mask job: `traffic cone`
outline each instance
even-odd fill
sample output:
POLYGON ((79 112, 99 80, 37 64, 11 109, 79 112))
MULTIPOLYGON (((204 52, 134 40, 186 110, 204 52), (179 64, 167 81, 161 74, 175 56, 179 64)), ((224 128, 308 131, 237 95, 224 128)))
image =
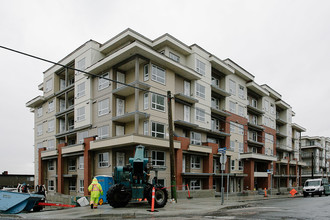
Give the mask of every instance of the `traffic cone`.
POLYGON ((264 192, 264 197, 267 197, 267 191, 265 187, 264 192))
POLYGON ((155 198, 155 187, 153 187, 152 192, 152 199, 151 206, 151 210, 147 210, 147 211, 154 212, 158 212, 158 211, 154 209, 154 204, 155 200, 154 202, 155 198))
POLYGON ((188 195, 187 199, 192 199, 194 197, 191 197, 188 184, 187 183, 186 187, 187 185, 188 195))

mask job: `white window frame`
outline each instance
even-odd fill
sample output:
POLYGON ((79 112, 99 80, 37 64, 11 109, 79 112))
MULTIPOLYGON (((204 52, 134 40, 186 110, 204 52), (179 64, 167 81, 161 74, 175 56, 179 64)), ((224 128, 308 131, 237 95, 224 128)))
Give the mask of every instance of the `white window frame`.
POLYGON ((191 96, 191 83, 188 81, 184 80, 184 95, 189 96, 191 96))
POLYGON ((88 131, 81 131, 83 132, 78 132, 78 143, 80 144, 84 143, 84 138, 88 137, 88 131))
POLYGON ((238 92, 238 94, 239 98, 244 99, 245 99, 244 88, 245 87, 239 84, 238 89, 239 87, 238 92))
POLYGON ((43 133, 43 124, 39 124, 38 126, 37 124, 37 136, 41 136, 43 133))
POLYGON ((55 120, 53 119, 51 120, 49 120, 48 123, 48 132, 53 132, 55 128, 55 120))
POLYGON ((77 68, 75 69, 78 69, 78 71, 76 71, 76 73, 77 75, 81 73, 79 70, 80 70, 83 71, 87 68, 85 68, 86 66, 85 61, 86 61, 85 57, 81 59, 77 62, 77 68))
POLYGON ((99 91, 104 89, 108 87, 109 87, 110 83, 110 81, 106 79, 109 79, 109 72, 106 73, 102 75, 102 76, 98 78, 98 89, 99 91))
POLYGON ((48 170, 51 171, 55 170, 54 160, 48 160, 48 170))
POLYGON ((218 120, 219 119, 213 118, 211 120, 211 130, 215 131, 219 131, 220 129, 220 121, 218 120))
POLYGON ((151 131, 151 135, 152 137, 165 138, 166 135, 165 124, 157 122, 152 122, 151 131), (158 130, 159 126, 163 127, 163 131, 160 131, 159 128, 158 130))
POLYGON ((125 74, 121 72, 117 71, 117 82, 120 82, 118 83, 117 84, 117 89, 122 87, 126 85, 120 83, 125 83, 126 79, 125 74))
POLYGON ((124 99, 116 98, 116 116, 121 116, 125 114, 125 101, 124 99))
POLYGON ((244 144, 240 142, 238 143, 239 147, 239 153, 244 153, 244 144))
POLYGON ((79 165, 78 163, 78 168, 79 170, 83 170, 84 168, 84 156, 80 156, 78 157, 78 161, 79 165))
POLYGON ((191 136, 190 140, 191 144, 196 145, 200 145, 202 144, 202 140, 201 133, 191 131, 193 132, 191 132, 191 136))
POLYGON ((125 153, 123 152, 116 152, 116 166, 124 166, 125 164, 125 153))
POLYGON ((166 153, 163 151, 157 151, 153 150, 152 152, 151 150, 152 165, 157 166, 165 166, 166 164, 166 153), (163 159, 158 159, 161 157, 159 157, 160 155, 159 154, 163 155, 163 159))
POLYGON ((220 80, 217 78, 212 76, 211 80, 211 84, 216 87, 219 88, 220 86, 220 80))
POLYGON ((244 113, 244 107, 242 105, 238 105, 238 113, 239 115, 244 117, 245 116, 244 113))
POLYGON ((165 96, 160 95, 153 93, 152 92, 151 108, 151 109, 160 111, 165 112, 165 96), (164 103, 161 103, 161 99, 162 101, 164 103))
POLYGON ((52 90, 53 88, 53 79, 52 78, 46 81, 45 89, 45 92, 48 92, 52 90))
POLYGON ((149 109, 149 94, 147 91, 145 94, 144 92, 143 101, 143 109, 145 110, 149 109))
POLYGON ((55 110, 55 106, 54 99, 52 101, 51 99, 48 103, 48 113, 49 113, 55 110))
POLYGON ((205 110, 201 108, 196 107, 196 120, 201 122, 205 122, 205 110))
POLYGON ((70 179, 69 180, 69 191, 71 192, 75 192, 76 190, 76 186, 77 184, 76 179, 72 179, 74 178, 70 179))
POLYGON ((77 122, 79 122, 85 120, 86 113, 85 108, 85 106, 78 108, 77 111, 77 122))
POLYGON ((115 130, 116 128, 116 136, 121 136, 125 135, 125 126, 123 125, 116 125, 115 130))
POLYGON ((231 171, 234 171, 235 169, 235 160, 231 160, 231 171))
POLYGON ((144 135, 148 136, 149 134, 149 121, 144 121, 143 126, 143 131, 144 135))
POLYGON ((43 110, 42 106, 38 108, 37 109, 37 117, 41 117, 43 114, 43 110))
POLYGON ((244 161, 240 160, 239 161, 239 171, 244 171, 244 161))
POLYGON ((266 99, 264 103, 265 105, 265 111, 268 112, 269 110, 269 101, 267 100, 266 99))
POLYGON ((251 97, 251 106, 255 108, 257 108, 258 103, 257 99, 251 97))
POLYGON ((191 169, 201 169, 201 157, 196 155, 191 155, 191 169))
POLYGON ((180 60, 180 57, 177 55, 171 52, 169 52, 169 58, 177 62, 181 61, 180 60))
POLYGON ((232 101, 229 101, 229 111, 233 113, 236 113, 236 103, 232 101))
POLYGON ((144 69, 143 67, 144 73, 144 81, 148 81, 149 79, 149 64, 144 65, 144 69))
POLYGON ((83 82, 77 85, 77 96, 75 97, 79 98, 85 96, 86 89, 86 85, 85 87, 86 83, 84 82, 83 82))
POLYGON ((214 109, 219 109, 219 105, 220 107, 219 103, 220 103, 219 99, 215 98, 216 97, 211 97, 211 107, 216 108, 214 109))
POLYGON ((275 114, 275 107, 273 103, 270 103, 270 112, 271 114, 275 114))
POLYGON ((55 148, 55 139, 51 139, 47 141, 47 150, 54 150, 55 148))
POLYGON ((109 152, 105 152, 101 153, 98 153, 98 168, 104 168, 109 167, 109 152))
POLYGON ((200 60, 198 59, 196 59, 196 73, 197 71, 200 75, 205 76, 206 70, 206 64, 200 60))
POLYGON ((236 82, 232 80, 229 80, 229 91, 232 95, 236 95, 236 82))
POLYGON ((200 179, 196 179, 194 180, 190 180, 190 190, 201 190, 201 180, 200 179))
POLYGON ((191 120, 190 121, 191 115, 190 111, 191 107, 187 105, 184 105, 184 121, 186 122, 190 122, 191 120))
POLYGON ((106 126, 99 127, 98 130, 98 138, 100 139, 104 139, 109 137, 109 125, 104 125, 106 126))
POLYGON ((235 141, 232 141, 231 139, 230 144, 230 150, 234 151, 235 149, 235 141))
POLYGON ((159 83, 165 85, 166 83, 166 74, 165 69, 162 68, 156 65, 152 64, 151 75, 151 80, 159 83))
POLYGON ((65 89, 66 88, 65 79, 60 79, 60 91, 65 89))
POLYGON ((108 114, 109 112, 109 100, 108 98, 103 100, 102 100, 98 102, 98 116, 102 116, 108 114))
POLYGON ((53 180, 48 180, 48 191, 54 191, 55 189, 55 181, 53 180))
POLYGON ((84 181, 85 180, 81 179, 79 181, 79 191, 80 193, 84 193, 84 181))
POLYGON ((77 162, 75 158, 73 159, 68 159, 68 171, 76 171, 77 162), (73 162, 72 164, 70 163, 73 162))
POLYGON ((196 83, 196 97, 198 97, 204 99, 205 99, 206 95, 205 94, 205 86, 202 85, 198 83, 196 83))

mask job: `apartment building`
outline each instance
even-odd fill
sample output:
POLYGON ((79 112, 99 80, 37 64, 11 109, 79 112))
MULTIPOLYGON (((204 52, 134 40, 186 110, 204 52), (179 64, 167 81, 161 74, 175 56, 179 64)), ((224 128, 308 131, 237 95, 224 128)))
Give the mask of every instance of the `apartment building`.
MULTIPOLYGON (((276 178, 278 170, 292 170, 297 180, 302 165, 299 160, 299 152, 292 136, 292 132, 303 132, 303 127, 292 123, 292 108, 282 100, 282 96, 267 85, 258 85, 254 80, 254 76, 230 59, 221 60, 195 44, 188 46, 167 33, 152 41, 129 28, 103 44, 90 40, 58 62, 63 66, 55 65, 44 72, 44 81, 38 86, 43 94, 33 99, 26 104, 35 115, 35 171, 36 183, 45 184, 48 190, 65 194, 78 195, 88 194, 87 187, 94 175, 112 175, 115 166, 121 166, 128 163, 128 158, 133 156, 136 145, 141 144, 146 147, 146 154, 153 165, 163 167, 165 171, 159 171, 159 181, 166 186, 170 186, 170 172, 167 91, 171 91, 174 129, 174 141, 177 185, 179 190, 188 185, 192 190, 213 189, 220 192, 221 176, 218 148, 226 148, 225 187, 231 192, 271 187, 271 170, 276 178)), ((290 176, 285 185, 290 185, 290 176)), ((282 181, 279 176, 278 186, 282 181)))
POLYGON ((328 178, 329 172, 329 165, 330 139, 329 137, 311 136, 302 136, 301 139, 301 152, 302 150, 301 156, 306 163, 306 167, 303 171, 302 175, 303 181, 304 181, 310 178, 320 178, 324 177, 328 178))

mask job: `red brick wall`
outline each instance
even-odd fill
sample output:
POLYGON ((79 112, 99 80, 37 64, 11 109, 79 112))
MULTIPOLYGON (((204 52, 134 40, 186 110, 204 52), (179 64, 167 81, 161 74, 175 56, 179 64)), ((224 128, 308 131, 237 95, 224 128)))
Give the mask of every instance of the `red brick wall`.
POLYGON ((58 152, 58 164, 57 168, 58 180, 57 178, 58 183, 57 188, 57 192, 63 194, 64 192, 64 185, 63 170, 63 166, 62 151, 62 147, 64 147, 68 144, 65 143, 61 143, 63 144, 58 144, 58 148, 57 146, 58 152))
POLYGON ((38 185, 43 185, 44 183, 44 169, 43 162, 41 158, 41 152, 46 150, 46 148, 39 148, 38 151, 38 168, 39 166, 38 173, 38 185))
MULTIPOLYGON (((89 137, 84 139, 84 146, 85 144, 84 151, 84 195, 86 196, 89 194, 88 189, 88 187, 92 180, 91 167, 92 161, 92 157, 90 151, 90 142, 95 140, 95 137, 89 137)), ((106 193, 105 191, 104 193, 106 193)))

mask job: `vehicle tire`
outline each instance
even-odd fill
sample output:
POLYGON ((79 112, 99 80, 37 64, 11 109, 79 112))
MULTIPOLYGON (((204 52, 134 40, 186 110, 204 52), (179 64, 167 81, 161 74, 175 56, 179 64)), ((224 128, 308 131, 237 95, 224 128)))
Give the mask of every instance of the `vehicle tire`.
POLYGON ((313 194, 312 192, 311 197, 314 197, 314 193, 313 194))
POLYGON ((148 199, 146 200, 151 201, 152 195, 152 188, 153 188, 152 184, 149 183, 148 182, 144 188, 144 198, 142 199, 148 199))
POLYGON ((308 193, 303 193, 304 197, 307 197, 308 195, 308 193))
MULTIPOLYGON (((161 208, 165 206, 167 202, 168 198, 168 194, 167 189, 162 186, 163 185, 158 184, 156 185, 155 186, 155 199, 154 204, 155 208, 161 208)), ((147 198, 150 205, 151 205, 152 201, 152 189, 150 193, 150 198, 147 198)))
POLYGON ((43 206, 42 206, 37 205, 33 207, 33 212, 38 212, 42 210, 43 208, 43 206))
POLYGON ((109 205, 115 208, 124 207, 127 205, 131 198, 131 193, 124 185, 120 184, 115 184, 109 189, 106 196, 108 201, 109 205))
POLYGON ((319 197, 321 197, 323 193, 322 191, 319 195, 319 197))

